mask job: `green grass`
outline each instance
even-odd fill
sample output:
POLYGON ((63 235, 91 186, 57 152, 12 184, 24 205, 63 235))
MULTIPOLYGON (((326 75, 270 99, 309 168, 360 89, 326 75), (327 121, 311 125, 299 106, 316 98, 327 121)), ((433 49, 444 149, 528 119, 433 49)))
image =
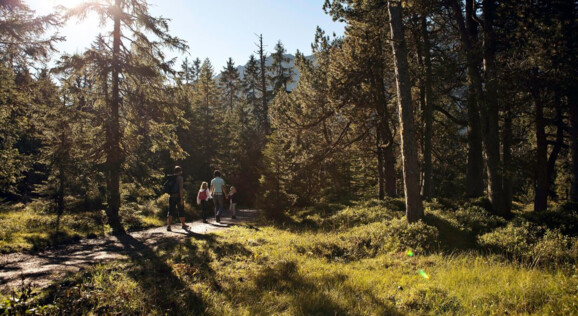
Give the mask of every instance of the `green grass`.
POLYGON ((576 235, 565 235, 567 243, 562 245, 563 259, 555 255, 556 264, 548 264, 547 260, 534 260, 536 256, 549 256, 543 252, 532 252, 544 248, 543 242, 557 241, 547 229, 537 232, 534 240, 528 240, 524 260, 509 254, 512 239, 501 246, 495 241, 490 248, 481 237, 501 229, 503 234, 510 231, 509 224, 493 218, 487 218, 473 228, 463 214, 477 211, 456 208, 452 212, 429 207, 426 223, 406 225, 401 210, 389 210, 389 203, 375 205, 361 204, 327 212, 322 217, 310 210, 295 212, 283 223, 272 224, 263 219, 259 224, 236 226, 216 234, 194 236, 181 243, 168 243, 157 249, 146 248, 130 237, 121 240, 126 246, 136 250, 129 259, 95 267, 58 283, 43 291, 32 291, 31 295, 17 302, 8 296, 3 299, 4 313, 9 305, 15 310, 43 309, 49 314, 212 315, 572 315, 578 315, 578 275, 576 269, 576 235), (467 240, 450 247, 444 241, 453 239, 447 236, 460 231, 467 240))
MULTIPOLYGON (((0 253, 7 253, 34 250, 41 250, 59 244, 76 241, 82 238, 102 237, 111 231, 109 226, 105 224, 106 217, 104 211, 87 211, 77 210, 65 212, 60 218, 52 212, 48 211, 47 202, 37 201, 26 205, 22 204, 8 205, 0 205, 0 253)), ((127 204, 120 212, 121 218, 127 230, 138 230, 163 225, 166 220, 161 208, 154 200, 144 205, 127 204)))

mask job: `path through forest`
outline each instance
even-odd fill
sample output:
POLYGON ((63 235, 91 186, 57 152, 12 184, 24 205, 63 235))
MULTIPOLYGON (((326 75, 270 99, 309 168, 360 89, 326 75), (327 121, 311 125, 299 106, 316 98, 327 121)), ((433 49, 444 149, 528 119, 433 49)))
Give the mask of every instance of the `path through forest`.
POLYGON ((213 219, 206 223, 199 221, 187 223, 191 228, 187 231, 181 229, 179 224, 173 224, 172 232, 166 231, 166 226, 130 233, 125 236, 112 236, 95 239, 84 239, 77 243, 62 245, 41 252, 27 253, 14 253, 0 256, 0 292, 5 293, 15 288, 22 288, 29 284, 35 287, 47 287, 53 282, 70 273, 76 272, 92 265, 116 259, 129 258, 129 254, 137 249, 129 245, 137 245, 137 247, 148 247, 154 250, 166 243, 175 240, 184 240, 189 237, 198 236, 244 223, 251 222, 257 215, 257 210, 239 210, 237 219, 223 218, 221 223, 216 223, 213 219), (128 244, 124 239, 137 240, 128 244))

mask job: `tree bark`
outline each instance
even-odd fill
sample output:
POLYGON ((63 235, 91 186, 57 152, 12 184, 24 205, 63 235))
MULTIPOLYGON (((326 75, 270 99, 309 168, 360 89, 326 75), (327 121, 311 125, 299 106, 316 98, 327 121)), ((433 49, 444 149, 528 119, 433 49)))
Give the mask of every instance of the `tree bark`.
POLYGON ((428 200, 432 197, 433 185, 433 178, 432 174, 433 170, 432 161, 432 149, 433 127, 433 113, 432 90, 432 66, 430 50, 429 34, 427 28, 427 20, 425 14, 421 18, 421 28, 423 43, 423 56, 425 68, 424 97, 424 105, 423 112, 425 128, 423 138, 424 136, 424 145, 423 180, 422 195, 424 199, 428 200))
POLYGON ((578 90, 578 85, 574 85, 574 87, 569 87, 567 92, 568 98, 570 117, 570 128, 571 138, 570 142, 571 162, 571 166, 570 201, 574 203, 578 203, 578 90))
POLYGON ((107 212, 108 222, 115 234, 121 234, 125 232, 119 217, 120 202, 120 182, 121 160, 120 135, 119 110, 120 106, 120 44, 121 40, 120 19, 121 4, 122 0, 115 0, 115 9, 113 39, 112 82, 112 93, 110 107, 110 113, 108 125, 109 130, 107 134, 108 138, 107 159, 106 164, 108 168, 108 203, 107 212))
POLYGON ((380 76, 375 82, 376 91, 374 92, 378 95, 376 109, 380 119, 378 125, 380 140, 380 147, 383 160, 383 167, 385 196, 393 197, 397 196, 397 192, 395 167, 396 159, 393 151, 394 147, 394 141, 390 124, 390 114, 387 108, 387 101, 384 77, 380 76))
POLYGON ((506 217, 510 216, 510 210, 505 202, 500 154, 499 120, 499 116, 497 71, 495 63, 496 46, 493 25, 496 12, 496 5, 495 0, 483 0, 483 18, 483 59, 485 79, 485 89, 483 106, 481 108, 481 115, 483 139, 486 150, 485 152, 488 178, 488 196, 494 212, 498 215, 506 217))
POLYGON ((514 115, 512 112, 511 104, 508 102, 505 106, 505 116, 503 129, 502 152, 503 157, 502 158, 504 167, 503 188, 506 206, 507 209, 511 209, 513 196, 513 185, 515 176, 512 153, 513 135, 513 121, 514 115))
POLYGON ((381 136, 380 127, 377 123, 376 130, 377 135, 376 141, 376 145, 378 164, 378 196, 379 200, 384 200, 385 196, 385 178, 383 158, 383 149, 381 145, 381 136))
POLYGON ((548 147, 545 129, 546 125, 543 112, 544 106, 539 91, 533 88, 532 94, 535 105, 535 123, 536 141, 537 145, 536 152, 535 179, 535 188, 534 211, 543 211, 547 209, 547 202, 549 178, 547 172, 547 145, 548 147))
POLYGON ((563 12, 562 29, 564 39, 566 46, 566 55, 564 59, 567 63, 567 83, 565 87, 569 111, 570 150, 571 158, 570 189, 569 200, 574 203, 578 203, 578 84, 576 80, 578 73, 578 26, 576 22, 576 6, 575 1, 567 0, 561 2, 563 12))
POLYGON ((477 50, 474 50, 474 43, 477 43, 478 35, 477 22, 475 22, 473 16, 475 12, 472 1, 466 1, 466 19, 462 15, 460 7, 456 0, 449 0, 448 5, 453 13, 459 29, 462 46, 466 56, 468 84, 469 84, 468 93, 468 156, 466 176, 466 196, 470 198, 482 196, 484 193, 484 165, 483 152, 482 129, 480 121, 480 106, 479 102, 482 97, 482 79, 479 70, 481 59, 478 55, 477 50))
POLYGON ((563 118, 563 111, 560 96, 560 92, 556 90, 555 96, 554 103, 555 101, 556 115, 555 122, 557 131, 556 132, 556 140, 548 159, 548 166, 547 170, 549 182, 548 189, 548 193, 552 198, 557 199, 558 197, 555 191, 551 189, 554 187, 556 176, 556 172, 555 165, 562 147, 564 140, 564 132, 565 126, 563 118))
POLYGON ((424 217, 424 212, 420 192, 418 158, 415 137, 415 132, 411 94, 411 84, 409 74, 409 68, 407 58, 407 50, 402 21, 402 12, 401 3, 397 1, 388 1, 392 42, 397 88, 397 98, 399 110, 399 116, 401 131, 401 143, 403 166, 404 184, 404 188, 406 200, 406 216, 409 223, 415 222, 424 217))
MULTIPOLYGON (((468 155, 466 179, 466 196, 470 198, 476 198, 484 195, 484 167, 483 150, 478 100, 481 96, 477 95, 473 86, 472 80, 469 80, 470 86, 468 96, 468 155)), ((466 9, 465 27, 469 38, 474 43, 478 41, 478 24, 474 18, 475 12, 474 1, 466 1, 465 9, 466 9)), ((478 66, 481 59, 477 56, 471 61, 478 66)), ((477 55, 472 52, 473 56, 477 55)))
POLYGON ((468 110, 467 114, 468 118, 467 127, 468 134, 467 135, 468 146, 466 174, 466 186, 465 193, 467 198, 476 198, 484 195, 484 171, 483 150, 480 119, 477 97, 473 90, 470 76, 468 76, 470 79, 470 83, 468 95, 468 110))
POLYGON ((385 190, 386 196, 390 197, 394 197, 398 196, 397 185, 397 178, 395 169, 396 159, 394 153, 394 149, 393 138, 390 143, 383 149, 384 159, 385 184, 385 190))

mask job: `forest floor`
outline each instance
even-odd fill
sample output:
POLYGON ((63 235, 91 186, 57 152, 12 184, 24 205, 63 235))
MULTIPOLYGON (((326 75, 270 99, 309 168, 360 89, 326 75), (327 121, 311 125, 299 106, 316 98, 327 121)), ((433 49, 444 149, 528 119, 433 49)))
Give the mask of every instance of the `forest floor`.
POLYGON ((204 223, 200 220, 187 223, 189 229, 185 231, 181 227, 180 223, 172 225, 172 231, 167 231, 166 226, 157 227, 141 231, 133 232, 120 236, 109 236, 105 238, 83 239, 76 243, 60 245, 46 250, 35 252, 27 252, 4 254, 0 257, 0 292, 6 293, 15 288, 24 288, 29 285, 39 288, 43 288, 71 273, 77 272, 92 265, 99 264, 118 259, 128 258, 131 253, 140 250, 139 247, 148 247, 152 249, 156 249, 169 242, 182 241, 190 237, 201 237, 206 234, 219 230, 226 229, 235 225, 252 222, 259 213, 255 210, 240 210, 236 220, 229 217, 222 218, 220 223, 215 222, 214 218, 210 219, 208 223, 204 223))

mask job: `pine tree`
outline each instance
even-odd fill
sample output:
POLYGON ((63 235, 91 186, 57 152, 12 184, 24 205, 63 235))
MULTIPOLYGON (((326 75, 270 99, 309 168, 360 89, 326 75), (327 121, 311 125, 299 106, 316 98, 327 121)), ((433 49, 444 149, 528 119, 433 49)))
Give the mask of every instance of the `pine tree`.
POLYGON ((0 1, 0 50, 2 53, 0 60, 5 66, 10 68, 20 65, 27 65, 32 61, 46 59, 50 53, 55 51, 54 44, 64 39, 57 34, 51 35, 45 35, 47 29, 53 27, 58 27, 63 23, 56 14, 51 14, 44 16, 36 16, 34 12, 22 0, 0 1))
POLYGON ((268 71, 268 80, 273 89, 273 93, 272 98, 279 92, 284 92, 288 91, 288 87, 293 81, 293 74, 291 65, 289 64, 291 60, 286 55, 286 50, 283 45, 281 41, 278 41, 275 47, 274 51, 271 55, 272 61, 271 65, 267 67, 268 71))
POLYGON ((270 101, 267 77, 267 68, 266 64, 267 54, 264 47, 262 35, 259 35, 259 42, 257 45, 257 52, 259 64, 259 84, 258 89, 260 93, 260 102, 259 106, 257 110, 258 115, 257 115, 260 128, 264 136, 265 135, 269 135, 271 131, 270 127, 269 116, 269 99, 270 101))
POLYGON ((203 160, 201 165, 206 170, 204 173, 204 179, 209 179, 211 176, 211 170, 218 167, 222 162, 222 157, 219 157, 220 150, 225 136, 223 131, 225 112, 225 108, 221 101, 221 97, 222 93, 218 86, 214 73, 213 67, 209 59, 205 59, 202 64, 199 73, 199 79, 196 86, 197 92, 194 99, 194 106, 198 114, 196 123, 201 127, 200 134, 194 136, 198 139, 198 149, 203 160))
POLYGON ((108 203, 107 212, 109 223, 115 233, 124 233, 124 229, 120 221, 119 212, 121 201, 120 186, 121 182, 122 164, 125 159, 122 148, 121 118, 122 98, 124 93, 121 93, 121 78, 132 73, 138 73, 142 75, 149 73, 155 74, 155 69, 160 69, 166 72, 172 71, 171 64, 164 61, 164 55, 161 49, 166 47, 184 50, 186 46, 182 41, 168 34, 168 24, 166 19, 152 17, 148 12, 148 6, 144 0, 115 0, 112 4, 85 3, 70 11, 68 16, 77 16, 84 17, 89 11, 94 11, 101 16, 102 20, 112 22, 113 29, 108 41, 101 35, 98 40, 106 44, 98 48, 106 47, 106 54, 100 55, 98 51, 91 54, 85 54, 86 58, 101 56, 104 60, 93 60, 105 71, 104 75, 107 98, 106 142, 105 147, 106 154, 108 203), (147 64, 141 64, 131 61, 135 58, 135 53, 141 54, 145 52, 151 57, 147 64), (152 32, 160 41, 151 41, 144 32, 152 32), (132 47, 128 48, 124 41, 129 41, 132 47))
POLYGON ((423 206, 419 192, 419 179, 417 153, 415 143, 415 136, 411 90, 408 65, 407 60, 407 50, 402 22, 402 9, 401 2, 393 1, 388 1, 388 7, 390 18, 391 35, 397 85, 397 96, 402 140, 401 145, 403 163, 404 183, 406 202, 406 215, 409 223, 413 223, 424 217, 424 213, 423 206))
MULTIPOLYGON (((392 81, 390 75, 393 70, 390 65, 391 55, 385 47, 385 41, 386 33, 384 12, 377 3, 359 3, 345 8, 342 1, 334 1, 333 5, 326 2, 325 9, 331 13, 335 19, 343 19, 348 22, 348 32, 340 48, 335 50, 332 55, 332 64, 329 68, 331 76, 330 87, 337 102, 353 104, 355 110, 350 113, 373 130, 372 150, 375 154, 377 159, 378 193, 380 198, 397 195, 396 176, 395 165, 396 165, 394 133, 396 123, 392 118, 395 108, 390 105, 392 81)), ((366 133, 362 128, 360 134, 366 133)))
POLYGON ((31 187, 25 179, 27 170, 31 170, 38 147, 38 141, 35 137, 33 114, 34 110, 32 98, 35 92, 33 88, 34 80, 29 71, 29 66, 36 61, 44 61, 54 50, 54 43, 63 39, 57 35, 47 35, 47 29, 51 27, 58 27, 61 23, 56 15, 36 16, 32 10, 21 0, 0 1, 0 68, 0 122, 0 196, 20 198, 22 194, 30 194, 31 187))
POLYGON ((245 66, 243 81, 243 90, 246 98, 251 107, 252 114, 256 116, 258 115, 257 110, 259 106, 258 101, 258 97, 257 93, 259 88, 259 65, 254 55, 250 55, 249 60, 245 66))
POLYGON ((240 77, 239 73, 232 59, 229 58, 225 67, 221 72, 220 82, 222 86, 227 105, 228 105, 228 110, 232 112, 235 108, 239 98, 241 86, 240 77))

